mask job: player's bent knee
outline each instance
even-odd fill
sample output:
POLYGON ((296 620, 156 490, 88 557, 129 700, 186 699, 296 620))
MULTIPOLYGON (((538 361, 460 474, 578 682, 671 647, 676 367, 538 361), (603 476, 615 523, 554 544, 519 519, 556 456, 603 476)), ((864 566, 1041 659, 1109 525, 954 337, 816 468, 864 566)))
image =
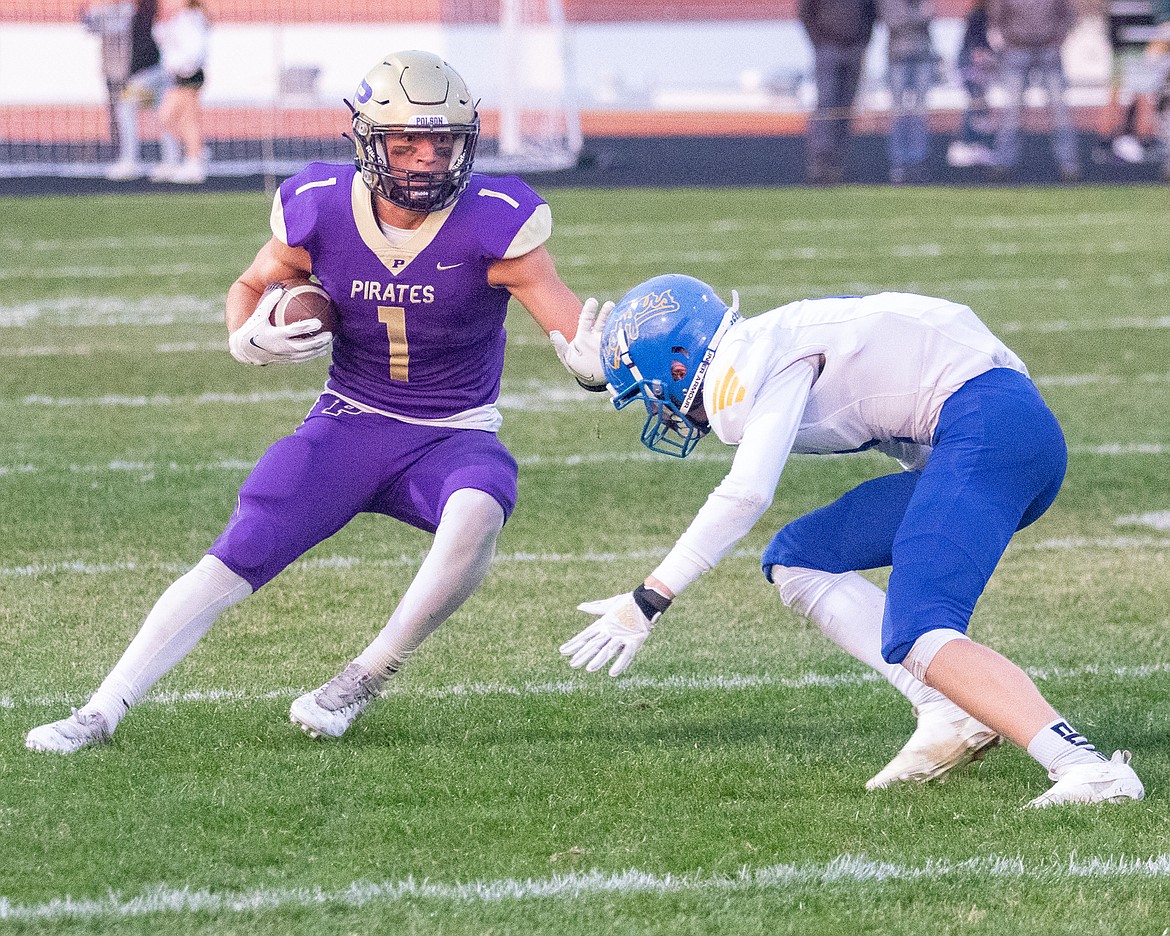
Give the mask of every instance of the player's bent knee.
POLYGON ((882 654, 888 663, 901 663, 917 680, 925 682, 926 673, 931 663, 941 648, 953 640, 969 640, 967 636, 960 631, 948 628, 939 628, 925 632, 912 642, 908 650, 898 659, 891 659, 896 653, 887 654, 887 647, 883 643, 882 654))
POLYGON ((280 569, 271 569, 277 549, 277 537, 275 525, 263 513, 240 517, 233 517, 224 533, 217 539, 209 552, 229 570, 249 582, 254 591, 272 578, 280 569))
POLYGON ((773 574, 774 568, 785 568, 808 571, 809 562, 799 540, 791 531, 789 525, 777 532, 764 550, 761 559, 762 571, 769 582, 776 584, 773 574))
POLYGON ((188 574, 196 576, 214 587, 218 587, 227 595, 233 595, 239 593, 240 598, 245 597, 252 592, 252 587, 248 581, 230 568, 219 557, 209 553, 204 556, 188 574))
POLYGON ((458 527, 463 536, 477 536, 495 541, 505 522, 505 512, 503 507, 494 496, 484 491, 473 488, 461 488, 450 495, 443 507, 440 519, 440 527, 458 527))
POLYGON ((776 587, 784 605, 805 618, 811 618, 818 602, 824 595, 842 576, 812 569, 779 565, 765 567, 765 574, 776 587))

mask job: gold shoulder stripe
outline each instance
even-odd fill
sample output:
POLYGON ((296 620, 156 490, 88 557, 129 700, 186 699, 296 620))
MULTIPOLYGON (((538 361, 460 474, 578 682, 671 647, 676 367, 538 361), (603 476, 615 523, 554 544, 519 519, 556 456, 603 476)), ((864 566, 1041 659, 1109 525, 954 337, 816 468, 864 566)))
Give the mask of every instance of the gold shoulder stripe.
POLYGON ((714 396, 714 411, 716 412, 734 403, 742 401, 746 395, 746 391, 732 366, 721 379, 716 386, 714 396))

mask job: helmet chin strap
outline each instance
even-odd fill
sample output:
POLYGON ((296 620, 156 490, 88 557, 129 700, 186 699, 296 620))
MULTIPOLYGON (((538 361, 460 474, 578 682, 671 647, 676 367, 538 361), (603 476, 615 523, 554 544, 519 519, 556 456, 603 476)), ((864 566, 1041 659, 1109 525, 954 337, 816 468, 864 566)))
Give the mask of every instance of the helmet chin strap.
POLYGON ((624 328, 619 328, 616 335, 619 353, 621 362, 629 369, 635 380, 640 383, 644 382, 640 370, 634 362, 630 353, 630 347, 628 338, 624 328))
POLYGON ((693 379, 681 404, 680 409, 684 415, 689 412, 702 389, 704 377, 717 350, 727 330, 742 317, 738 313, 739 301, 737 290, 732 290, 732 303, 725 314, 697 368, 693 379))

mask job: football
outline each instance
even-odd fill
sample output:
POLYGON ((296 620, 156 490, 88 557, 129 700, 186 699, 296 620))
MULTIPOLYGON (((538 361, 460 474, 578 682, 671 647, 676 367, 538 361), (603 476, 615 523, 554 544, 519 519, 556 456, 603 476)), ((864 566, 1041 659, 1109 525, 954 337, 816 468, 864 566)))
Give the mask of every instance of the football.
POLYGON ((321 331, 335 332, 338 322, 337 309, 327 292, 318 284, 308 279, 295 279, 272 284, 265 291, 281 290, 281 295, 269 314, 270 322, 277 327, 314 318, 320 319, 322 326, 321 331))

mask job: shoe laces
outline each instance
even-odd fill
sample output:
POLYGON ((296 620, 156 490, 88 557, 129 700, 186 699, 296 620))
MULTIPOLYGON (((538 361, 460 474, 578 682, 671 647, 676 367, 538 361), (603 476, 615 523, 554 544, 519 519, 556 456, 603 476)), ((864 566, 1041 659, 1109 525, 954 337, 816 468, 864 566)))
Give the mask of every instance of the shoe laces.
POLYGON ((108 734, 105 719, 99 711, 84 712, 80 709, 71 707, 71 717, 65 723, 72 722, 89 733, 91 729, 96 729, 102 735, 108 734))
POLYGON ((341 711, 359 705, 363 705, 376 696, 380 688, 368 672, 357 663, 350 663, 341 673, 322 687, 315 696, 316 705, 330 711, 341 711))

